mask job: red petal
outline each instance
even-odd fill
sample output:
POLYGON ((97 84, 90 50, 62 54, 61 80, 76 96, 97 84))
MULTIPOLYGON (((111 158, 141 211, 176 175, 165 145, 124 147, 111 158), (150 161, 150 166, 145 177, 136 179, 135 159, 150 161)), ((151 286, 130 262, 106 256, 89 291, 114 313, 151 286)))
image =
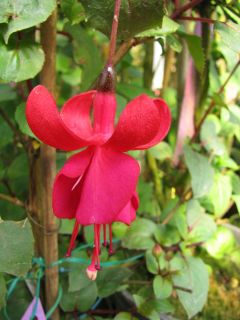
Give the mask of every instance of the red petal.
POLYGON ((116 221, 119 221, 129 225, 135 220, 136 216, 136 210, 138 209, 139 203, 139 199, 137 193, 138 192, 135 192, 131 199, 127 204, 121 211, 118 215, 116 219, 116 221))
POLYGON ((55 215, 60 218, 75 218, 78 205, 80 200, 80 196, 82 185, 80 181, 87 169, 91 161, 93 154, 93 148, 89 148, 79 153, 74 155, 68 160, 64 166, 60 171, 56 177, 53 188, 53 196, 52 200, 53 210, 55 215))
POLYGON ((171 122, 171 114, 170 110, 168 106, 165 102, 164 100, 159 98, 160 99, 154 99, 153 101, 156 106, 157 106, 160 116, 160 126, 158 130, 157 134, 151 141, 146 144, 143 144, 139 146, 134 148, 135 149, 146 149, 151 147, 157 144, 164 139, 168 132, 170 128, 171 122))
POLYGON ((106 142, 111 136, 113 132, 114 128, 114 121, 116 109, 116 102, 115 95, 111 93, 105 93, 93 91, 91 91, 84 93, 80 94, 73 97, 66 102, 61 112, 61 116, 66 126, 72 130, 75 134, 88 142, 88 145, 98 144, 102 144, 106 142), (93 124, 92 126, 91 119, 91 111, 93 111, 93 124))
POLYGON ((144 145, 150 142, 157 134, 159 128, 160 118, 160 114, 156 105, 147 95, 142 95, 129 102, 121 115, 117 126, 113 135, 109 142, 112 147, 120 151, 127 151, 133 149, 137 149, 139 145, 144 145))
POLYGON ((76 150, 86 146, 86 142, 74 136, 64 125, 61 119, 55 102, 52 96, 44 86, 38 84, 31 92, 29 96, 27 101, 26 114, 27 120, 30 127, 33 132, 40 140, 49 145, 60 149, 68 151, 72 150, 76 150))
POLYGON ((81 225, 96 224, 110 224, 115 220, 119 212, 124 208, 131 198, 136 188, 137 181, 140 171, 139 165, 136 160, 129 156, 106 148, 96 148, 93 158, 85 176, 84 179, 81 192, 81 197, 77 211, 77 220, 81 225))

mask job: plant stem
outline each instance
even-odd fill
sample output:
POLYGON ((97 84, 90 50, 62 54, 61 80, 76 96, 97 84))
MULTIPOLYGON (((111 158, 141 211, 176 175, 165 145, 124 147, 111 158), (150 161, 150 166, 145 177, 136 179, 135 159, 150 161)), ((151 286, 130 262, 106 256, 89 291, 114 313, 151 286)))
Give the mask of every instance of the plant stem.
MULTIPOLYGON (((56 170, 56 153, 55 149, 44 144, 41 144, 40 151, 40 173, 41 175, 40 180, 41 184, 39 197, 42 199, 41 212, 41 223, 44 227, 46 232, 43 235, 43 253, 46 265, 49 265, 53 262, 58 260, 58 237, 56 231, 56 224, 57 220, 53 214, 52 209, 52 188, 56 170)), ((55 87, 56 83, 55 79, 56 77, 56 33, 57 11, 55 10, 49 18, 41 25, 40 30, 41 41, 42 47, 45 53, 45 62, 42 70, 40 76, 41 83, 54 95, 56 95, 55 87)), ((58 267, 51 268, 46 268, 45 275, 45 288, 46 306, 48 310, 52 307, 55 302, 58 295, 58 267)), ((50 319, 57 320, 60 318, 59 313, 59 309, 57 308, 52 315, 50 319)))
POLYGON ((192 1, 175 10, 172 14, 171 17, 173 19, 175 19, 182 15, 182 13, 183 13, 188 10, 191 9, 201 3, 204 0, 192 0, 192 1))
POLYGON ((112 29, 111 33, 109 51, 109 55, 107 64, 111 66, 113 65, 114 56, 116 48, 117 32, 118 31, 119 17, 121 2, 121 0, 116 0, 115 3, 114 15, 112 25, 112 29))
MULTIPOLYGON (((200 121, 196 127, 195 133, 191 140, 193 143, 199 134, 203 123, 208 115, 213 109, 216 103, 214 98, 213 97, 208 108, 204 114, 200 121)), ((235 65, 234 67, 225 81, 218 91, 217 94, 218 95, 220 95, 224 90, 229 81, 238 68, 240 64, 240 59, 235 65)))
POLYGON ((25 208, 25 206, 24 202, 19 199, 15 197, 10 196, 2 193, 0 193, 0 199, 3 200, 7 201, 15 205, 25 208))

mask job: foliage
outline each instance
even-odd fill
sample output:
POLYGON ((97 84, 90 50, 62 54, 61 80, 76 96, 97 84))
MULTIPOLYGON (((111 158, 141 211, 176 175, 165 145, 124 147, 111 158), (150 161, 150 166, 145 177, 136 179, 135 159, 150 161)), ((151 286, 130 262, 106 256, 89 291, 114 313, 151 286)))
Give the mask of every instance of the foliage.
MULTIPOLYGON (((134 1, 122 1, 119 37, 119 49, 133 37, 135 46, 123 56, 116 66, 117 78, 116 90, 119 114, 130 99, 142 93, 154 96, 160 93, 151 89, 144 80, 147 73, 152 77, 152 68, 147 65, 147 45, 153 45, 153 39, 163 47, 161 59, 165 58, 164 85, 160 92, 171 108, 173 120, 171 131, 164 142, 148 151, 130 153, 141 163, 142 175, 138 185, 140 204, 137 220, 129 227, 116 223, 113 227, 116 252, 114 256, 108 257, 107 250, 102 250, 101 259, 106 265, 100 272, 96 282, 89 281, 84 272, 84 262, 89 259, 88 250, 92 242, 90 226, 81 231, 78 245, 86 241, 87 249, 74 252, 73 257, 77 263, 60 261, 60 281, 63 292, 60 304, 62 319, 69 319, 90 311, 98 318, 98 307, 110 312, 108 319, 122 320, 146 318, 152 320, 168 314, 178 317, 200 319, 202 313, 204 319, 226 319, 227 315, 208 311, 216 293, 216 277, 222 283, 221 273, 239 283, 240 195, 240 182, 239 173, 240 155, 239 151, 240 135, 239 87, 240 77, 238 66, 240 48, 239 5, 231 1, 205 2, 193 8, 192 21, 183 22, 170 13, 175 11, 174 5, 169 1, 166 9, 163 1, 134 1), (187 73, 184 69, 191 57, 194 64, 196 92, 191 92, 195 104, 194 115, 196 134, 193 138, 185 136, 184 145, 178 165, 173 164, 172 160, 179 137, 183 91, 187 73), (202 24, 202 33, 197 32, 195 17, 208 19, 202 24), (207 302, 209 284, 210 288, 210 298, 207 302), (114 314, 114 310, 123 310, 119 314, 114 314), (214 25, 213 33, 209 23, 214 25), (229 82, 225 82, 230 74, 229 82)), ((0 6, 0 148, 0 237, 1 241, 0 260, 0 317, 4 317, 7 311, 12 320, 23 314, 32 298, 23 280, 37 277, 40 265, 31 261, 34 254, 33 232, 36 222, 28 202, 32 191, 29 187, 32 177, 32 164, 39 151, 39 142, 29 130, 25 117, 25 101, 31 87, 39 83, 39 75, 45 59, 39 38, 39 25, 49 17, 56 5, 55 0, 41 1, 12 1, 2 0, 0 6), (12 283, 16 283, 13 292, 9 292, 12 283)), ((57 78, 58 104, 62 105, 73 94, 87 90, 94 84, 105 62, 108 49, 108 39, 111 28, 114 0, 96 1, 62 0, 59 6, 57 44, 57 78)), ((59 233, 60 259, 65 252, 72 228, 72 221, 63 221, 59 233)), ((65 156, 59 152, 57 156, 57 166, 61 167, 65 156)), ((221 288, 226 296, 232 289, 224 283, 221 288)), ((185 128, 189 125, 189 116, 187 112, 183 115, 185 128)), ((239 297, 234 290, 235 301, 239 297)))

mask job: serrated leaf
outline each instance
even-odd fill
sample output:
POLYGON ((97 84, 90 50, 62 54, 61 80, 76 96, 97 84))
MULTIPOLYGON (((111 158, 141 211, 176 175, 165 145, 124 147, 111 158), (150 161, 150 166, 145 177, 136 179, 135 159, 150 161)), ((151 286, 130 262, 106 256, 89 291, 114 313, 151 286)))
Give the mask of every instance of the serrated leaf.
POLYGON ((218 21, 215 25, 215 31, 220 34, 221 39, 224 43, 226 45, 233 50, 238 53, 240 52, 240 25, 237 24, 232 22, 229 22, 226 24, 219 22, 218 21))
POLYGON ((13 275, 20 276, 24 276, 31 267, 32 263, 33 251, 33 237, 31 227, 28 221, 26 220, 17 223, 12 221, 5 221, 0 223, 0 240, 1 244, 0 257, 0 272, 5 272, 13 275))
POLYGON ((193 242, 204 242, 211 238, 214 233, 215 233, 216 229, 216 225, 212 217, 211 216, 206 214, 204 208, 200 205, 198 201, 194 199, 191 200, 187 202, 187 219, 189 227, 188 241, 193 242))
MULTIPOLYGON (((127 1, 123 1, 121 6, 119 22, 118 37, 122 39, 126 39, 130 38, 139 33, 147 29, 157 26, 161 26, 162 18, 164 14, 164 5, 162 0, 155 0, 141 1, 137 0, 127 1)), ((88 24, 92 27, 102 32, 108 36, 110 36, 115 0, 104 0, 100 1, 96 0, 81 0, 88 17, 88 24)))
POLYGON ((40 0, 42 1, 22 0, 12 1, 6 0, 2 0, 3 4, 2 2, 0 9, 1 14, 0 15, 0 22, 4 22, 7 23, 4 34, 4 39, 7 44, 9 38, 12 33, 25 29, 29 28, 45 21, 50 15, 56 6, 56 0, 40 0))
POLYGON ((223 215, 226 211, 227 210, 230 203, 232 192, 232 186, 230 176, 221 174, 220 173, 215 175, 214 179, 214 183, 207 197, 206 197, 208 201, 212 204, 213 208, 213 211, 216 217, 219 217, 223 215))
POLYGON ((168 36, 167 34, 166 40, 167 44, 175 51, 179 53, 182 51, 182 44, 175 35, 169 34, 168 36))
POLYGON ((146 249, 151 249, 155 243, 153 239, 153 235, 156 229, 156 224, 154 223, 150 220, 141 218, 138 218, 132 223, 131 228, 128 229, 124 238, 122 242, 123 246, 129 249, 139 249, 137 250, 146 249))
POLYGON ((154 278, 153 283, 153 288, 155 295, 158 299, 163 299, 167 298, 171 295, 173 287, 172 288, 172 284, 170 280, 164 278, 159 275, 158 275, 154 278))
POLYGON ((201 73, 203 72, 205 63, 205 58, 203 49, 201 39, 200 37, 195 35, 190 35, 188 34, 184 36, 187 42, 188 48, 191 55, 193 59, 197 70, 201 73))
POLYGON ((214 155, 218 155, 220 156, 226 153, 226 148, 222 139, 218 137, 218 133, 220 132, 221 128, 220 122, 218 118, 214 115, 211 115, 206 118, 201 128, 200 134, 200 138, 203 145, 206 150, 214 154, 214 155))
POLYGON ((186 260, 185 268, 179 272, 179 274, 173 276, 173 281, 174 285, 187 289, 191 290, 191 292, 186 292, 181 290, 177 290, 178 298, 179 296, 180 301, 187 313, 189 318, 191 318, 195 315, 200 311, 201 311, 203 307, 207 300, 207 297, 209 285, 209 278, 207 268, 201 259, 193 257, 187 257, 186 260))
POLYGON ((66 312, 71 312, 77 310, 78 310, 83 312, 89 310, 97 298, 97 294, 98 294, 96 285, 92 284, 81 289, 81 290, 74 292, 68 292, 67 287, 67 282, 66 280, 62 280, 63 292, 62 298, 60 304, 62 309, 66 312))
POLYGON ((177 31, 180 26, 180 25, 173 20, 166 16, 163 17, 162 26, 150 29, 137 34, 137 37, 156 37, 166 35, 168 35, 177 31))
POLYGON ((103 268, 99 273, 96 280, 98 291, 98 296, 102 298, 103 298, 107 297, 120 290, 122 283, 129 278, 132 274, 132 272, 127 268, 122 267, 120 268, 114 267, 112 268, 103 268))
POLYGON ((80 3, 76 0, 62 0, 61 3, 61 5, 63 12, 72 24, 77 24, 84 20, 86 17, 85 11, 81 3, 80 3))
POLYGON ((214 172, 213 168, 212 168, 207 159, 207 158, 196 152, 192 150, 189 146, 185 146, 184 149, 184 154, 187 166, 190 172, 192 182, 192 186, 193 192, 195 198, 199 198, 207 194, 210 190, 213 184, 214 172))
POLYGON ((0 79, 6 82, 18 82, 32 78, 36 76, 40 72, 44 62, 44 54, 42 50, 39 45, 22 41, 16 46, 16 44, 10 44, 6 46, 1 40, 0 43, 0 79))

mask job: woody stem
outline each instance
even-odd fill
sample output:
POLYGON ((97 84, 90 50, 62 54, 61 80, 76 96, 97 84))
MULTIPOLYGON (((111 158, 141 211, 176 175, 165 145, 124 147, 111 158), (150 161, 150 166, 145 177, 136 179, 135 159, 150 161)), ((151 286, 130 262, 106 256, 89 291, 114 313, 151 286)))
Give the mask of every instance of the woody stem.
POLYGON ((117 33, 118 29, 119 17, 121 2, 121 0, 116 0, 115 3, 114 14, 113 18, 111 35, 110 40, 109 50, 108 65, 112 65, 116 47, 117 33))

